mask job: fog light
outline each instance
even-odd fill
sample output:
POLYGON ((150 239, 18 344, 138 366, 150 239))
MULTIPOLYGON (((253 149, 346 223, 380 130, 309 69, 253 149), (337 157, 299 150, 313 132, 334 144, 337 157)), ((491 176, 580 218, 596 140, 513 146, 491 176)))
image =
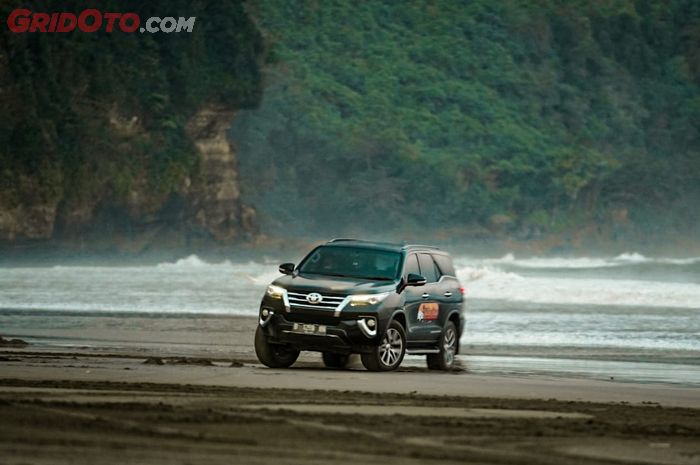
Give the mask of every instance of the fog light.
POLYGON ((259 320, 259 324, 263 327, 265 327, 269 322, 272 318, 274 311, 267 309, 263 309, 261 312, 259 320))
POLYGON ((377 333, 376 322, 374 318, 362 318, 357 321, 359 327, 362 332, 366 337, 371 338, 375 337, 377 333))

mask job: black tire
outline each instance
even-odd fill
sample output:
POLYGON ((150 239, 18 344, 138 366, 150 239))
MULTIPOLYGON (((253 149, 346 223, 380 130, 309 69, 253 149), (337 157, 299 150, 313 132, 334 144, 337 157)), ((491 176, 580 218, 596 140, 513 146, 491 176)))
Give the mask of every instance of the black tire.
POLYGON ((396 321, 392 321, 382 337, 381 343, 370 352, 361 354, 362 363, 367 370, 372 371, 389 371, 394 370, 399 367, 404 357, 406 349, 406 338, 405 331, 402 325, 396 321))
POLYGON ((439 345, 440 352, 437 354, 431 354, 427 355, 427 364, 429 369, 436 370, 442 370, 446 371, 451 370, 455 366, 458 340, 458 333, 456 327, 453 322, 448 321, 444 328, 440 338, 439 345))
POLYGON ((266 336, 263 332, 260 326, 258 325, 255 336, 255 352, 260 362, 266 366, 272 368, 287 368, 294 364, 300 353, 300 351, 288 346, 280 344, 270 344, 266 336))
POLYGON ((340 354, 328 352, 323 352, 322 355, 324 365, 329 368, 343 369, 347 366, 349 359, 349 354, 340 354))

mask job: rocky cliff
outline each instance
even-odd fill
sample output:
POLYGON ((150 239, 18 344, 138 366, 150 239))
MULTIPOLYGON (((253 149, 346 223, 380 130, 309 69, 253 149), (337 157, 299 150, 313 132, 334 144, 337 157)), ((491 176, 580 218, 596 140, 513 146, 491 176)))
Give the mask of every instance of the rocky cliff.
POLYGON ((99 248, 112 247, 137 252, 156 243, 160 245, 183 246, 210 241, 221 244, 250 239, 255 231, 255 211, 242 203, 237 160, 233 143, 227 138, 227 132, 234 119, 234 110, 218 105, 204 105, 186 123, 186 133, 196 150, 197 162, 178 187, 168 192, 162 192, 152 187, 143 173, 133 181, 127 195, 117 199, 108 189, 91 196, 33 195, 43 190, 38 181, 26 175, 19 179, 18 203, 11 205, 0 200, 0 240, 6 243, 36 241, 50 241, 68 245, 85 246, 86 242, 99 248))
MULTIPOLYGON (((192 247, 214 244, 229 244, 253 237, 256 212, 242 203, 236 152, 226 134, 238 110, 257 107, 262 91, 261 69, 265 57, 262 37, 246 11, 243 1, 219 2, 208 0, 196 3, 174 0, 162 3, 131 0, 105 0, 100 6, 106 11, 133 11, 146 18, 167 11, 198 19, 192 33, 147 35, 118 33, 18 34, 0 27, 0 251, 33 245, 55 245, 81 249, 138 252, 153 248, 192 247)), ((0 6, 0 17, 16 7, 32 8, 40 2, 11 0, 0 6)), ((58 0, 41 1, 42 11, 59 10, 65 6, 58 0)))
POLYGON ((187 178, 185 186, 187 205, 187 210, 191 213, 188 222, 191 229, 201 228, 219 242, 228 242, 238 239, 243 235, 248 236, 254 231, 255 213, 253 209, 242 204, 239 186, 237 161, 234 147, 226 135, 234 118, 234 112, 224 107, 209 105, 199 110, 188 122, 186 130, 194 144, 200 158, 198 175, 193 179, 187 178))

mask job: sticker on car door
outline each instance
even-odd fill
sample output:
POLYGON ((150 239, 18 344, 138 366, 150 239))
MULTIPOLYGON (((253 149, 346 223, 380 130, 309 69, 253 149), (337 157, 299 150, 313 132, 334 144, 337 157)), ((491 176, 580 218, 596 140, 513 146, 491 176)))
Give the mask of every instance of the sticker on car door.
POLYGON ((438 303, 431 302, 429 303, 421 303, 418 310, 417 317, 417 321, 433 321, 438 319, 439 311, 439 307, 438 303))

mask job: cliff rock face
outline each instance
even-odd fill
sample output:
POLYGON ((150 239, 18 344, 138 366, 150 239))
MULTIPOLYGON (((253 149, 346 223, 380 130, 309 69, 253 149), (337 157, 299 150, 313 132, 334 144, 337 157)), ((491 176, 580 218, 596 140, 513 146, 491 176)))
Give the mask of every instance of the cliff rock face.
POLYGON ((186 247, 192 245, 211 243, 226 244, 251 238, 255 231, 255 210, 242 204, 239 186, 237 157, 233 145, 226 135, 234 117, 234 111, 217 105, 204 105, 189 121, 185 129, 196 150, 199 159, 194 170, 184 181, 180 188, 170 192, 160 192, 150 187, 145 173, 134 180, 126 196, 117 199, 108 189, 75 198, 64 198, 61 192, 54 195, 37 195, 37 181, 31 177, 24 178, 14 204, 0 197, 0 241, 7 243, 22 241, 44 242, 48 241, 98 248, 113 248, 135 252, 154 246, 186 247))
POLYGON ((234 117, 234 111, 211 104, 202 108, 191 118, 186 127, 187 134, 193 142, 200 156, 199 171, 193 179, 188 179, 186 187, 188 206, 190 214, 189 223, 208 232, 218 242, 227 243, 238 238, 243 234, 249 234, 253 231, 254 211, 242 205, 240 198, 237 161, 233 145, 226 136, 234 117))
POLYGON ((58 199, 52 199, 32 198, 31 193, 27 192, 28 196, 26 202, 11 206, 7 205, 0 199, 0 241, 13 241, 18 238, 35 239, 48 239, 52 236, 58 203, 58 199))
MULTIPOLYGON (((181 2, 180 15, 198 18, 196 27, 186 35, 160 34, 144 37, 97 33, 92 41, 83 33, 55 35, 49 39, 39 34, 18 34, 0 27, 0 260, 5 251, 19 253, 34 248, 138 253, 150 249, 194 249, 246 240, 253 232, 254 212, 241 204, 236 153, 225 135, 236 111, 257 108, 263 92, 262 69, 266 60, 265 43, 243 0, 181 2)), ((107 11, 126 9, 146 18, 153 14, 153 3, 134 0, 105 0, 99 3, 107 11)), ((47 0, 40 2, 46 11, 66 10, 65 1, 47 0)), ((22 6, 18 0, 11 0, 6 11, 22 6)))

